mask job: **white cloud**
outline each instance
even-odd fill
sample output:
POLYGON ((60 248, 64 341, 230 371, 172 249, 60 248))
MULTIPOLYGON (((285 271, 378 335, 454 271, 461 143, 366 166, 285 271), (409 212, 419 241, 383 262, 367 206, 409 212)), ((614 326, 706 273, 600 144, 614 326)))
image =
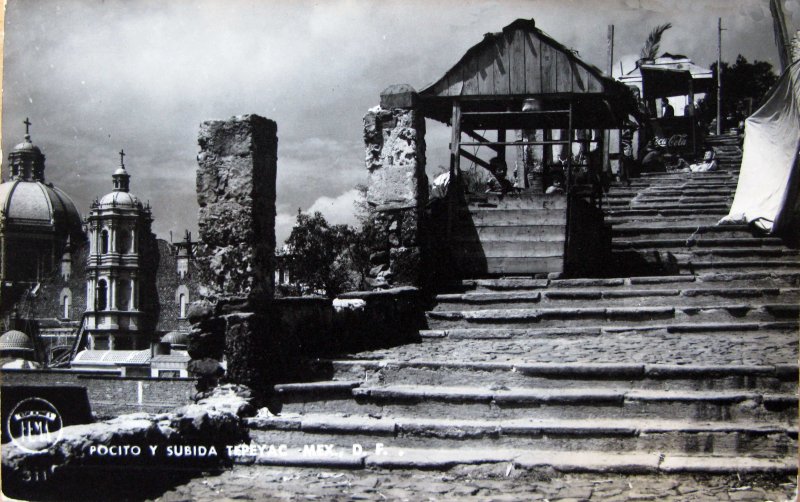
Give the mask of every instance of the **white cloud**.
POLYGON ((344 224, 353 225, 357 223, 354 204, 360 195, 357 189, 352 189, 333 198, 328 196, 319 197, 307 210, 308 213, 319 212, 323 214, 328 222, 332 224, 344 224))

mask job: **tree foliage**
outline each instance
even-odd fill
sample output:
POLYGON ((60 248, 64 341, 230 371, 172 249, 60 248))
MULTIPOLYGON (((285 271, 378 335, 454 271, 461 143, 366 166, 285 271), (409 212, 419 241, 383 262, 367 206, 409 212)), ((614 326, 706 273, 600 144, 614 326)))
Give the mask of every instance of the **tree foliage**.
POLYGON ((372 210, 367 202, 366 195, 367 189, 366 185, 356 185, 359 196, 354 203, 355 215, 359 225, 355 227, 342 224, 330 225, 321 213, 305 214, 298 211, 297 220, 286 243, 288 248, 288 257, 287 268, 294 285, 290 287, 294 294, 324 294, 332 298, 342 292, 365 288, 366 279, 371 266, 370 255, 376 244, 380 239, 380 233, 374 221, 372 210))
POLYGON ((286 241, 290 255, 287 267, 292 278, 300 284, 303 293, 322 293, 331 297, 354 287, 351 248, 355 231, 347 225, 330 225, 321 213, 317 212, 310 215, 298 212, 296 223, 286 241))
POLYGON ((649 34, 641 51, 640 55, 641 59, 648 59, 652 60, 656 58, 659 48, 661 39, 665 31, 666 31, 672 27, 671 23, 665 23, 654 28, 649 34))
MULTIPOLYGON (((771 63, 760 61, 748 62, 740 53, 733 65, 723 62, 721 66, 722 94, 722 104, 721 111, 723 117, 731 117, 737 122, 756 109, 767 93, 777 80, 778 76, 774 72, 771 63)), ((703 120, 709 122, 716 117, 716 93, 709 93, 699 104, 699 112, 703 120)), ((717 65, 715 62, 711 67, 715 80, 717 75, 717 65)))

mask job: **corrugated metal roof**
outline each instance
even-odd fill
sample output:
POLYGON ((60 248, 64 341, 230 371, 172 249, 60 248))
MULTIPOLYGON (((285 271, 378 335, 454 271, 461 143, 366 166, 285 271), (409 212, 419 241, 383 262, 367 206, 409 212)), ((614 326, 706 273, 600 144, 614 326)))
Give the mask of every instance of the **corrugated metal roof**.
POLYGON ((91 366, 101 365, 114 366, 120 364, 145 364, 149 362, 151 357, 149 348, 144 350, 85 350, 78 353, 72 363, 74 365, 93 365, 91 366))

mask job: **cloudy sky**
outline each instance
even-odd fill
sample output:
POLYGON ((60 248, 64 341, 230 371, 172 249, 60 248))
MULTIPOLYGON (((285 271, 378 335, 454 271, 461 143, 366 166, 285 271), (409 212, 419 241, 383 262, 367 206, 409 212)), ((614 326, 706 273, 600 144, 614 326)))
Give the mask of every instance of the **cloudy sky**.
MULTIPOLYGON (((616 24, 615 56, 629 70, 651 27, 670 21, 675 26, 665 34, 662 51, 686 54, 706 67, 716 60, 716 19, 724 18, 723 59, 731 61, 738 55, 778 64, 767 0, 640 0, 556 1, 386 0, 382 1, 196 0, 6 0, 2 130, 3 170, 9 149, 23 138, 25 116, 32 120, 32 137, 47 156, 46 178, 70 194, 84 215, 93 199, 111 190, 110 176, 118 162, 117 152, 124 147, 133 192, 153 204, 156 234, 164 238, 196 228, 197 207, 194 189, 197 126, 203 121, 254 112, 277 121, 279 138, 277 236, 280 243, 287 236, 297 210, 320 210, 333 222, 352 222, 353 186, 366 181, 362 141, 362 117, 388 85, 405 82, 419 89, 438 78, 487 32, 496 32, 517 18, 535 18, 538 27, 577 52, 586 62, 604 67, 607 24, 616 24)), ((429 173, 446 162, 448 135, 446 127, 430 122, 427 136, 429 173)), ((800 1, 786 0, 785 8, 791 33, 800 29, 800 1)))

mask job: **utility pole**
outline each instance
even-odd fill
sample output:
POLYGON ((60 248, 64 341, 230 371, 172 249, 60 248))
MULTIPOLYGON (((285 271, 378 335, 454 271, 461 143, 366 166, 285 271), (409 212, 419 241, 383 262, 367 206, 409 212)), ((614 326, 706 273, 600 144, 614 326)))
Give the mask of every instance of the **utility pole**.
POLYGON ((723 32, 721 18, 718 18, 718 48, 717 71, 717 113, 716 115, 717 119, 716 134, 720 136, 722 129, 721 104, 722 88, 721 79, 722 41, 722 30, 723 32))
MULTIPOLYGON (((605 128, 602 135, 603 144, 602 145, 602 170, 610 174, 611 172, 610 153, 611 131, 605 128)), ((607 46, 608 55, 607 68, 609 77, 612 78, 613 70, 614 40, 614 24, 608 25, 607 46)))
POLYGON ((791 44, 786 27, 786 22, 781 1, 775 0, 770 0, 770 11, 772 15, 774 32, 775 38, 775 42, 778 47, 779 58, 781 67, 781 72, 785 71, 792 61, 791 52, 791 44))

